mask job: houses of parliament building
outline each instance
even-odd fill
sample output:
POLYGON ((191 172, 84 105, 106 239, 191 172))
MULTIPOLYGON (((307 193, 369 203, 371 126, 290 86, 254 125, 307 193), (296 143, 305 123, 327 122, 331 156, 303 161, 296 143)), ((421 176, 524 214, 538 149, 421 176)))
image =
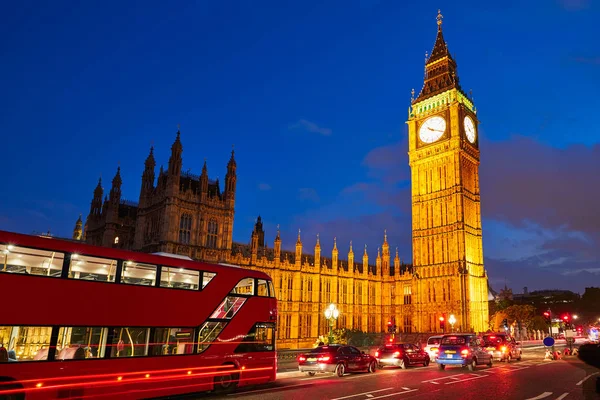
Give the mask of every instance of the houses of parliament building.
POLYGON ((306 245, 299 231, 293 251, 283 251, 279 229, 272 246, 267 245, 261 218, 257 219, 248 244, 232 243, 237 167, 233 151, 226 167, 225 181, 222 190, 218 180, 209 179, 206 161, 200 175, 182 172, 182 146, 179 130, 173 143, 167 171, 161 167, 157 178, 152 148, 145 162, 138 203, 122 200, 120 170, 115 174, 109 194, 105 197, 100 180, 94 191, 89 214, 84 226, 80 216, 72 237, 96 245, 116 247, 146 252, 164 252, 184 255, 199 261, 229 263, 265 272, 272 277, 279 303, 278 348, 308 348, 329 329, 323 312, 330 303, 335 303, 340 312, 336 327, 384 333, 390 320, 403 332, 441 332, 439 316, 455 315, 455 330, 483 332, 488 328, 488 282, 483 260, 479 182, 479 150, 477 113, 472 98, 462 91, 456 71, 456 62, 448 50, 442 31, 442 15, 438 12, 436 40, 432 52, 426 59, 424 84, 419 94, 411 99, 407 121, 412 190, 412 233, 413 261, 411 265, 400 262, 397 250, 391 250, 385 231, 373 263, 364 247, 354 252, 352 242, 343 246, 332 237, 322 241, 318 236, 306 245), (305 251, 308 246, 314 247, 311 253, 305 251))

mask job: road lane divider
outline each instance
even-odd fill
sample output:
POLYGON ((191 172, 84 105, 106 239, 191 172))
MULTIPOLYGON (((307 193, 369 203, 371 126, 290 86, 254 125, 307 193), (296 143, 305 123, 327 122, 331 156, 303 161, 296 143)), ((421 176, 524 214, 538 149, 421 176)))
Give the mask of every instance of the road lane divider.
POLYGON ((372 398, 371 396, 368 396, 369 394, 376 393, 384 391, 392 390, 395 388, 391 387, 389 388, 381 389, 372 391, 354 394, 336 398, 330 400, 339 400, 348 399, 359 396, 366 396, 372 398))
POLYGON ((599 374, 600 372, 597 372, 593 373, 587 376, 583 379, 577 383, 576 382, 576 386, 581 386, 583 383, 584 382, 588 379, 595 375, 599 374))
POLYGON ((551 393, 553 392, 543 392, 543 393, 535 397, 526 399, 527 400, 539 400, 547 397, 553 394, 551 393))

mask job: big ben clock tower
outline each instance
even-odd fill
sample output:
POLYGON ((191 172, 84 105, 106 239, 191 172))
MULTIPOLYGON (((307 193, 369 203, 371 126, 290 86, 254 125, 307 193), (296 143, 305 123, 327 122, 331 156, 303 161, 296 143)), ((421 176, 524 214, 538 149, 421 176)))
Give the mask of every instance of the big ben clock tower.
POLYGON ((432 52, 426 59, 424 84, 417 98, 413 97, 408 117, 409 151, 409 162, 411 169, 412 195, 412 224, 414 283, 417 293, 417 301, 413 301, 413 322, 418 332, 441 332, 440 317, 445 317, 447 332, 450 328, 448 321, 450 314, 455 316, 454 330, 482 332, 488 329, 488 304, 487 277, 483 262, 479 180, 479 151, 478 122, 476 109, 471 98, 465 94, 459 83, 456 61, 452 58, 442 33, 442 15, 438 10, 437 23, 438 27, 436 40, 432 52))

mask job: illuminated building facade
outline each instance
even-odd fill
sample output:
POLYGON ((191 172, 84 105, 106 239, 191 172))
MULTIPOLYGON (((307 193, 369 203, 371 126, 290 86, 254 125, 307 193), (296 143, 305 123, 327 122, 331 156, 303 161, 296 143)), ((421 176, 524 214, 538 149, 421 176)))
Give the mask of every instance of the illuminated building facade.
POLYGON ((479 145, 477 113, 471 96, 467 96, 461 88, 456 71, 457 66, 448 49, 442 33, 442 15, 438 12, 438 31, 433 50, 426 60, 424 85, 417 98, 413 98, 407 123, 409 135, 409 161, 411 169, 412 194, 413 254, 414 273, 416 278, 414 288, 417 295, 415 313, 416 329, 420 331, 435 331, 439 326, 440 311, 455 315, 457 328, 466 331, 485 331, 488 326, 488 283, 483 261, 479 176, 479 145))
POLYGON ((442 332, 438 317, 455 315, 455 330, 484 332, 488 327, 488 280, 483 264, 479 179, 479 146, 477 114, 472 98, 464 93, 459 84, 455 61, 450 54, 442 34, 442 17, 439 13, 437 35, 433 50, 427 58, 424 86, 417 97, 412 99, 408 121, 409 159, 412 175, 413 265, 402 264, 396 251, 393 261, 385 232, 374 263, 370 265, 366 247, 356 255, 350 242, 345 260, 341 260, 335 237, 329 242, 330 248, 322 252, 320 238, 316 237, 313 254, 306 254, 299 231, 294 252, 283 251, 279 230, 272 248, 267 247, 261 217, 257 220, 248 245, 232 243, 232 236, 236 179, 236 165, 233 154, 227 166, 225 189, 221 194, 218 181, 209 181, 205 165, 199 177, 181 172, 181 145, 178 132, 167 171, 160 171, 156 185, 154 175, 155 163, 152 150, 145 163, 139 205, 124 201, 120 198, 121 179, 118 171, 113 181, 110 195, 102 201, 103 191, 99 181, 83 232, 80 219, 76 224, 73 237, 92 244, 152 252, 177 253, 201 261, 230 263, 265 272, 272 277, 279 303, 278 348, 307 348, 329 329, 323 312, 332 301, 341 313, 335 327, 371 332, 386 332, 388 320, 396 324, 398 332, 442 332))

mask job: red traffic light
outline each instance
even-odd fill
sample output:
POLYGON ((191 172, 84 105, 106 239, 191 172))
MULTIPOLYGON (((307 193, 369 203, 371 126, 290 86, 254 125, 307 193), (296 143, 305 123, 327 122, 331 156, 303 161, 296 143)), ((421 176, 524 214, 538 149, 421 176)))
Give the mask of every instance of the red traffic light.
POLYGON ((569 321, 569 317, 570 316, 567 315, 563 316, 563 320, 567 321, 568 319, 569 321))
POLYGON ((546 317, 549 317, 550 315, 550 313, 549 312, 545 312, 542 314, 546 317))
POLYGON ((388 321, 388 325, 392 325, 392 322, 390 321, 388 321))
POLYGON ((439 319, 439 321, 443 321, 446 319, 442 316, 440 316, 439 319))

